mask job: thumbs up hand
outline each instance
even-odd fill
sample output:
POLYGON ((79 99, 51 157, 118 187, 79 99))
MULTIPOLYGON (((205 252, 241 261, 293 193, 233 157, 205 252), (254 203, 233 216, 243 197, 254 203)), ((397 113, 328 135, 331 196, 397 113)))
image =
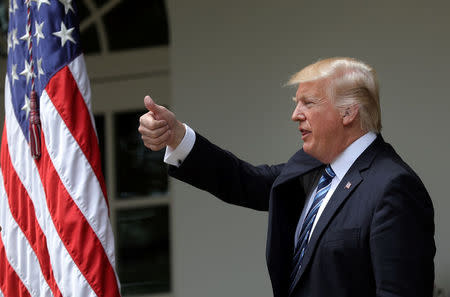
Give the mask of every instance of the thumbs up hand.
POLYGON ((156 104, 148 95, 144 99, 144 103, 148 111, 148 112, 140 117, 140 125, 138 129, 140 133, 145 146, 154 151, 156 151, 168 146, 174 149, 177 147, 182 140, 185 134, 185 126, 175 118, 175 114, 163 106, 156 104))

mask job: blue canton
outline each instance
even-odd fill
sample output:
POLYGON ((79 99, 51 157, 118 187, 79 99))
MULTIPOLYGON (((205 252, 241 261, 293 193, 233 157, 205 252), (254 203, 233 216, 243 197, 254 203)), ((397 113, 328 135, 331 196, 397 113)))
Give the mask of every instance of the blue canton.
POLYGON ((28 139, 30 105, 29 101, 32 88, 33 77, 38 101, 43 91, 54 74, 73 60, 80 54, 78 21, 75 14, 76 10, 73 0, 10 0, 9 9, 8 50, 7 72, 14 111, 26 139, 28 139), (34 71, 31 71, 29 49, 30 41, 32 46, 31 52, 33 57, 34 71), (28 32, 28 19, 27 8, 30 4, 30 22, 31 36, 28 32))

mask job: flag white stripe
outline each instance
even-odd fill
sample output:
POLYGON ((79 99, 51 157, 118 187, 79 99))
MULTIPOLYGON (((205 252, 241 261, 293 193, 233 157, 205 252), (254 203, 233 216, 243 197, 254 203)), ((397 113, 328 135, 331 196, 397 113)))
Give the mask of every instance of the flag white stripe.
POLYGON ((27 239, 18 225, 11 213, 6 192, 4 186, 2 174, 0 170, 0 188, 1 192, 0 199, 0 224, 3 230, 0 233, 2 240, 5 244, 5 250, 8 261, 12 268, 13 268, 32 297, 49 297, 53 295, 42 273, 39 262, 36 255, 30 245, 27 239), (13 248, 6 248, 6 242, 9 247, 15 247, 13 248))
POLYGON ((4 295, 2 291, 1 290, 0 288, 0 297, 4 297, 4 295))
POLYGON ((99 239, 112 266, 115 267, 114 248, 114 240, 111 226, 108 215, 109 211, 99 182, 88 161, 59 114, 45 90, 40 99, 40 103, 41 113, 46 115, 42 119, 42 128, 48 153, 61 180, 67 191, 84 216, 94 232, 99 239))
MULTIPOLYGON (((84 55, 81 54, 75 59, 70 63, 69 62, 68 66, 74 78, 80 92, 83 98, 88 109, 91 110, 91 93, 90 82, 87 73, 86 69, 87 69, 85 64, 84 55)), ((93 114, 91 111, 90 116, 92 125, 94 128, 96 127, 93 114)), ((98 132, 94 129, 96 134, 98 132)))
POLYGON ((86 70, 87 69, 85 63, 84 56, 81 54, 70 63, 69 62, 68 66, 75 80, 79 90, 89 110, 91 107, 91 92, 89 79, 86 70))
MULTIPOLYGON (((23 184, 28 193, 32 193, 30 197, 34 205, 37 219, 40 226, 46 237, 50 259, 54 274, 55 279, 63 296, 96 296, 92 289, 74 262, 60 238, 52 220, 46 201, 46 195, 36 166, 31 156, 27 142, 14 115, 6 120, 7 135, 9 151, 13 167, 23 184), (73 295, 69 294, 73 291, 73 295)), ((9 82, 7 81, 5 85, 5 110, 6 114, 13 115, 9 82)), ((5 248, 14 246, 5 244, 5 248)))

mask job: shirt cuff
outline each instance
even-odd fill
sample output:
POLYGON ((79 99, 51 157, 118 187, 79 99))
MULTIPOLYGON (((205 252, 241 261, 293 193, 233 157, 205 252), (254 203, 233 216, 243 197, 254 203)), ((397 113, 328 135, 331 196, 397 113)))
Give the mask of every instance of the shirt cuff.
POLYGON ((180 143, 174 150, 167 146, 166 145, 166 149, 164 158, 164 162, 170 165, 174 166, 179 167, 191 151, 194 145, 196 137, 194 132, 188 125, 184 124, 186 131, 185 135, 180 143))

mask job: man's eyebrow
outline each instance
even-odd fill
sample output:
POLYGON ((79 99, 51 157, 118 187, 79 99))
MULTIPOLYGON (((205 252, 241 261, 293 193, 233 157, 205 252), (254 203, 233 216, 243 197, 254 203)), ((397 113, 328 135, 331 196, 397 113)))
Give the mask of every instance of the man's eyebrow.
POLYGON ((305 101, 316 102, 320 100, 320 97, 314 94, 303 94, 305 95, 301 95, 299 98, 295 97, 292 99, 296 102, 300 100, 305 101))
POLYGON ((292 100, 295 102, 308 100, 309 101, 317 101, 317 97, 315 96, 310 95, 306 94, 307 95, 302 95, 299 97, 296 96, 292 97, 292 100))
POLYGON ((309 95, 311 94, 307 94, 301 93, 298 97, 297 93, 293 98, 294 101, 297 101, 307 99, 305 98, 310 97, 309 95))

